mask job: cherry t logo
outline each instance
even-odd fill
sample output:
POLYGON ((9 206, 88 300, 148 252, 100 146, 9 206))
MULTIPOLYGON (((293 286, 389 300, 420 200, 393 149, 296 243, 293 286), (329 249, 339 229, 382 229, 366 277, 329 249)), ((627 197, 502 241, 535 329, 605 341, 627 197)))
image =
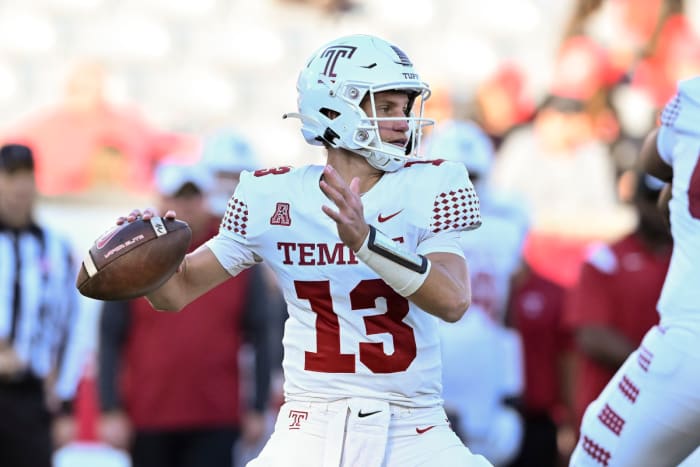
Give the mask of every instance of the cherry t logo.
POLYGON ((290 410, 289 415, 290 422, 289 427, 290 430, 296 430, 301 428, 301 421, 308 419, 308 412, 304 411, 290 410))
POLYGON ((337 77, 334 71, 338 58, 350 59, 356 50, 356 46, 333 46, 326 49, 321 55, 321 58, 326 58, 326 65, 322 74, 331 78, 337 77))

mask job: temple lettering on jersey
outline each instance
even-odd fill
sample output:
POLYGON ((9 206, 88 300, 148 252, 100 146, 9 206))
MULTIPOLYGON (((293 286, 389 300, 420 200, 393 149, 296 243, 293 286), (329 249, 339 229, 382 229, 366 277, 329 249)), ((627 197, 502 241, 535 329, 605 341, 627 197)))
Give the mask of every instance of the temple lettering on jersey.
POLYGON ((339 265, 350 264, 357 264, 358 262, 352 250, 340 242, 332 245, 324 243, 306 243, 284 242, 277 242, 277 249, 283 252, 284 256, 283 264, 288 265, 295 264, 305 266, 335 264, 339 265))
MULTIPOLYGON (((284 257, 283 264, 287 265, 316 266, 321 266, 330 264, 337 265, 353 265, 359 263, 352 249, 340 242, 334 244, 320 243, 277 242, 277 249, 283 252, 284 257)), ((397 242, 403 243, 403 237, 392 239, 397 242)))

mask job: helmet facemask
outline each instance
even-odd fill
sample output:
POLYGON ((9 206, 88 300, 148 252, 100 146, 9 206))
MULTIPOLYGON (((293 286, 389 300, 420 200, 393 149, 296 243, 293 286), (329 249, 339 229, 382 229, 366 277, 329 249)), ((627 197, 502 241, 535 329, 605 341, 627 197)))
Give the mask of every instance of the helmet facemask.
POLYGON ((376 90, 371 85, 365 95, 368 101, 364 108, 368 108, 370 114, 363 112, 364 116, 354 132, 352 140, 353 146, 348 149, 367 158, 369 163, 378 170, 393 171, 403 166, 406 161, 417 157, 424 126, 431 125, 433 121, 415 116, 411 109, 417 104, 419 115, 423 114, 425 95, 429 95, 429 90, 421 91, 392 88, 376 90), (404 116, 394 117, 381 117, 377 115, 377 107, 376 96, 383 92, 394 92, 407 95, 408 101, 404 116), (399 144, 389 141, 383 141, 380 132, 380 125, 397 121, 407 123, 407 129, 404 133, 405 140, 399 144))

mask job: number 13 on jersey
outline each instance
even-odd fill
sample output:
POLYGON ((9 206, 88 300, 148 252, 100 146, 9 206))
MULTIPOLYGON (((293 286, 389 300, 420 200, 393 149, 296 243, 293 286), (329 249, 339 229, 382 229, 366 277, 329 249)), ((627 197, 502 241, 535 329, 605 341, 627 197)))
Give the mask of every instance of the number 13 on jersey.
MULTIPOLYGON (((371 342, 359 342, 359 359, 372 373, 393 373, 405 371, 416 357, 417 346, 413 329, 403 321, 409 311, 409 302, 380 279, 361 280, 351 291, 349 297, 352 311, 371 309, 376 309, 376 299, 385 298, 387 311, 382 314, 363 317, 364 332, 368 335, 387 333, 393 338, 394 350, 393 354, 386 354, 383 343, 371 342)), ((334 310, 329 281, 294 281, 297 298, 308 300, 312 311, 316 314, 316 352, 305 351, 305 370, 328 373, 356 373, 356 355, 351 353, 341 353, 341 325, 342 321, 334 310)))

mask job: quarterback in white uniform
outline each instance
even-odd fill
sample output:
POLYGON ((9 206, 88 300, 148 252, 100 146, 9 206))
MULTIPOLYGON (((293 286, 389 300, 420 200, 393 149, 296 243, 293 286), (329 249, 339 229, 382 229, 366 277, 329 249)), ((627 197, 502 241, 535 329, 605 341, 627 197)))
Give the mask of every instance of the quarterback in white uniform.
MULTIPOLYGON (((282 168, 245 173, 224 217, 220 233, 208 245, 225 268, 235 275, 241 268, 241 264, 253 264, 261 258, 273 269, 284 292, 290 318, 285 324, 284 349, 285 395, 298 401, 332 400, 348 396, 385 399, 411 408, 440 405, 440 353, 437 332, 438 321, 388 286, 339 239, 335 222, 320 210, 329 201, 318 183, 324 170, 324 166, 307 166, 298 169, 282 168)), ((474 227, 478 221, 478 201, 468 181, 464 167, 444 161, 422 161, 384 175, 371 190, 362 196, 365 218, 408 252, 431 253, 430 239, 438 235, 474 227), (421 189, 407 191, 403 188, 418 183, 421 189), (390 196, 403 191, 405 196, 390 196)))
POLYGON ((571 466, 677 466, 700 445, 700 345, 700 180, 700 77, 679 82, 676 96, 666 105, 661 117, 661 126, 650 134, 642 150, 642 160, 645 171, 668 183, 670 221, 674 244, 672 258, 657 307, 661 322, 649 331, 636 351, 632 353, 598 398, 588 407, 582 423, 580 439, 571 460, 571 466))
MULTIPOLYGON (((248 466, 328 467, 489 466, 485 458, 470 453, 447 424, 441 396, 441 365, 438 322, 460 320, 471 300, 468 272, 459 244, 459 233, 480 226, 479 201, 463 165, 443 161, 416 159, 422 127, 433 122, 422 118, 423 103, 431 93, 402 49, 376 37, 359 35, 340 38, 320 48, 308 61, 297 82, 299 112, 287 116, 301 119, 303 136, 309 143, 326 147, 328 155, 326 166, 284 167, 244 173, 223 217, 219 234, 201 248, 187 256, 180 270, 161 288, 147 296, 156 309, 175 310, 244 269, 262 261, 275 271, 290 311, 284 334, 285 403, 279 413, 274 432, 259 456, 248 466)), ((141 212, 134 211, 124 220, 131 221, 141 212)), ((144 211, 145 219, 155 213, 144 211)))

